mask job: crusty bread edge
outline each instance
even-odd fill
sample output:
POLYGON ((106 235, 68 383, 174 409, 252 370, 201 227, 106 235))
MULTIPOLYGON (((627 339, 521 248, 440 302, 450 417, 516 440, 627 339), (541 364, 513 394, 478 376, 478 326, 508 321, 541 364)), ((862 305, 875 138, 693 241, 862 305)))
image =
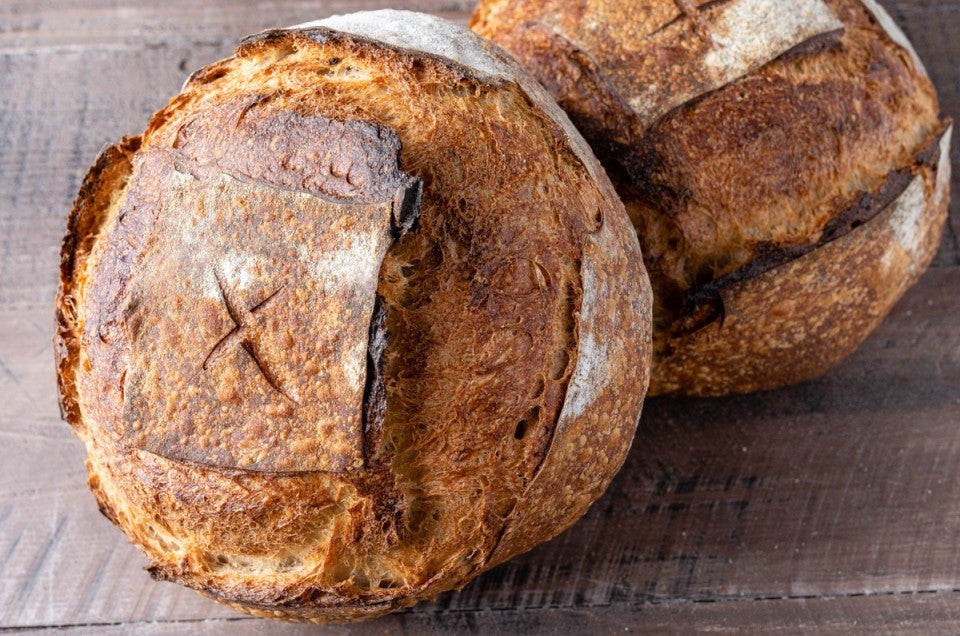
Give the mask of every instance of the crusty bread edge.
POLYGON ((498 543, 484 569, 488 569, 555 536, 574 523, 605 490, 626 459, 635 431, 651 377, 652 341, 652 292, 648 277, 630 280, 631 260, 642 258, 631 224, 625 215, 606 219, 600 232, 589 239, 585 247, 583 265, 583 300, 578 323, 579 332, 577 361, 547 457, 508 519, 498 543), (602 380, 597 372, 635 378, 638 389, 634 395, 619 393, 602 380), (621 296, 632 297, 630 313, 623 311, 621 296))
POLYGON ((465 28, 436 16, 410 11, 384 9, 336 16, 289 27, 283 30, 300 30, 323 29, 348 34, 376 45, 429 56, 455 66, 482 81, 509 82, 519 85, 536 107, 545 112, 562 130, 571 149, 593 178, 606 187, 610 182, 590 147, 562 109, 540 84, 508 53, 493 42, 465 28))
POLYGON ((924 77, 929 79, 928 73, 923 63, 911 42, 906 36, 902 30, 893 20, 883 7, 874 0, 861 0, 865 7, 870 12, 892 41, 908 52, 918 72, 924 77))
POLYGON ((77 283, 83 278, 88 259, 98 237, 108 221, 113 203, 123 194, 126 180, 132 170, 131 157, 140 145, 140 136, 123 137, 119 142, 103 148, 86 174, 69 215, 66 231, 61 245, 59 282, 55 302, 55 318, 56 328, 53 344, 61 415, 78 434, 85 434, 86 430, 80 410, 78 392, 75 382, 75 368, 79 361, 80 337, 83 324, 81 286, 77 283))
POLYGON ((936 252, 948 211, 950 172, 949 152, 952 130, 950 125, 939 140, 939 156, 935 169, 922 167, 905 192, 877 216, 847 234, 807 254, 726 289, 721 295, 726 316, 693 333, 669 339, 668 352, 657 359, 649 394, 713 396, 762 390, 811 379, 834 367, 856 349, 928 266, 936 252), (921 201, 910 203, 916 181, 923 187, 921 201), (877 268, 885 268, 878 278, 877 268))
MULTIPOLYGON (((636 354, 629 360, 619 360, 620 372, 636 374, 639 390, 634 397, 635 405, 628 417, 622 418, 609 430, 621 441, 602 449, 603 471, 596 471, 593 487, 589 494, 580 492, 568 507, 558 510, 549 506, 542 514, 547 517, 560 516, 558 520, 550 519, 547 529, 536 528, 540 532, 530 544, 514 550, 507 558, 555 535, 582 515, 592 500, 602 492, 624 460, 635 430, 649 375, 651 354, 650 339, 650 300, 649 282, 642 268, 635 265, 642 262, 637 241, 625 212, 610 183, 589 148, 560 109, 539 85, 516 68, 513 80, 500 77, 499 81, 516 81, 534 105, 546 113, 557 127, 558 136, 596 181, 607 201, 604 211, 605 222, 598 238, 588 240, 588 245, 598 244, 597 253, 602 261, 608 249, 622 250, 620 261, 634 272, 643 273, 634 280, 640 291, 636 297, 633 324, 627 326, 635 330, 634 337, 621 339, 622 345, 636 354)), ((419 595, 386 602, 375 607, 356 604, 312 608, 285 606, 261 606, 233 601, 220 597, 213 590, 199 590, 222 602, 256 615, 321 622, 369 618, 391 611, 423 597, 419 595)), ((113 445, 110 440, 104 440, 105 446, 85 438, 92 461, 88 463, 91 485, 105 514, 117 523, 122 522, 107 494, 110 490, 102 481, 111 479, 109 466, 102 475, 96 464, 112 460, 108 455, 113 445)), ((612 306, 618 306, 623 295, 608 272, 594 271, 595 262, 585 257, 582 275, 604 281, 600 287, 589 286, 583 293, 588 297, 602 296, 612 306)), ((563 416, 558 424, 553 443, 569 446, 581 437, 579 430, 589 423, 588 414, 578 413, 581 417, 563 416)), ((87 178, 91 191, 110 191, 118 197, 126 186, 116 189, 117 181, 101 181, 103 170, 99 163, 87 178)), ((566 401, 578 400, 589 405, 594 399, 590 383, 580 380, 566 401)), ((565 465, 558 459, 545 462, 539 474, 555 471, 559 463, 566 472, 581 472, 582 465, 565 465)), ((582 378, 598 363, 595 358, 590 364, 578 361, 574 374, 582 378)), ((581 335, 594 333, 594 326, 582 315, 576 326, 581 335)), ((76 282, 74 271, 64 274, 69 283, 60 297, 67 298, 76 282)), ((66 347, 63 358, 67 363, 77 364, 77 346, 71 351, 66 347)), ((526 521, 522 519, 511 528, 529 538, 526 521)), ((514 63, 499 50, 489 47, 507 68, 514 63)), ((88 210, 88 204, 81 212, 99 213, 106 219, 106 209, 88 210)), ((543 507, 543 499, 526 498, 543 507)), ((132 534, 142 543, 146 541, 134 530, 132 534)), ((136 461, 134 457, 120 458, 121 462, 136 461)), ((190 580, 176 580, 189 586, 190 580)), ((82 414, 75 420, 82 425, 82 414)), ((371 38, 370 43, 383 47, 371 38)))

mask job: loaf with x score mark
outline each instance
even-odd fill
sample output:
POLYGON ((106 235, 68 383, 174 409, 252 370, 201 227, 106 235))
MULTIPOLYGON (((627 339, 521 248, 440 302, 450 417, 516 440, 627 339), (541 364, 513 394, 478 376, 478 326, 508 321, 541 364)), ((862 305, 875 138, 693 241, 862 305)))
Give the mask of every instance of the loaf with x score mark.
POLYGON ((89 482, 103 512, 146 552, 154 577, 182 583, 245 612, 294 620, 343 621, 377 616, 449 589, 561 532, 582 515, 614 476, 630 447, 648 381, 651 347, 651 295, 635 235, 610 182, 581 137, 549 96, 503 52, 466 30, 424 15, 390 11, 351 15, 252 36, 230 58, 199 70, 141 134, 105 149, 84 182, 68 224, 58 300, 57 359, 63 411, 88 450, 89 482))

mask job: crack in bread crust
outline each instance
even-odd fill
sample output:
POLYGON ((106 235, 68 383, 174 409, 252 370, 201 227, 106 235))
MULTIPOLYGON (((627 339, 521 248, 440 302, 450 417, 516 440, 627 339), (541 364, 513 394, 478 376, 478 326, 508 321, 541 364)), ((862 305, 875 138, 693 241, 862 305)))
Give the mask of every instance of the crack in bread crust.
POLYGON ((936 172, 941 161, 940 147, 949 126, 945 126, 918 155, 912 166, 891 171, 880 187, 871 192, 863 192, 845 206, 839 206, 844 210, 828 224, 815 242, 786 248, 773 245, 766 249, 761 249, 759 257, 737 270, 690 291, 684 297, 680 316, 674 324, 674 336, 699 330, 716 320, 722 323, 725 312, 722 299, 724 290, 749 280, 788 263, 846 235, 865 223, 869 222, 895 202, 904 192, 924 167, 936 172))

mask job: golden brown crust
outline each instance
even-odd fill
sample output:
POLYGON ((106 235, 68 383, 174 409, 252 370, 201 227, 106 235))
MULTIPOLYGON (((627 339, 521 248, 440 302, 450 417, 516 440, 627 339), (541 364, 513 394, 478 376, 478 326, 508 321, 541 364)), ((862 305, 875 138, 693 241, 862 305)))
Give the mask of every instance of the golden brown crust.
POLYGON ((111 161, 122 179, 100 167, 87 179, 100 198, 80 197, 77 212, 98 220, 99 233, 76 225, 67 255, 58 308, 79 307, 62 325, 61 387, 88 448, 90 484, 103 511, 147 551, 154 577, 183 583, 245 612, 295 620, 355 620, 372 617, 462 585, 483 570, 557 534, 580 517, 610 481, 629 449, 648 379, 651 344, 649 286, 629 220, 588 148, 532 81, 478 39, 432 18, 388 12, 373 21, 413 24, 413 34, 430 33, 426 53, 317 25, 251 38, 230 58, 197 72, 178 96, 152 119, 140 146, 111 161), (438 37, 469 48, 450 59, 438 37), (336 378, 359 359, 364 373, 336 378))
POLYGON ((723 293, 739 283, 752 279, 827 245, 872 220, 901 198, 911 183, 925 168, 936 172, 939 166, 949 160, 942 156, 942 145, 949 142, 949 134, 943 130, 933 137, 928 146, 916 155, 913 164, 890 172, 885 180, 872 191, 859 192, 850 201, 834 204, 839 212, 811 242, 785 246, 773 244, 762 246, 755 258, 738 269, 689 290, 684 296, 672 332, 675 337, 682 337, 715 321, 723 321, 725 314, 722 298, 723 293))
POLYGON ((122 191, 131 170, 131 158, 140 145, 140 137, 126 137, 116 144, 103 149, 85 178, 68 219, 67 229, 61 247, 60 277, 57 297, 56 316, 56 330, 54 342, 61 415, 79 433, 83 433, 83 424, 76 398, 75 377, 75 366, 78 360, 80 344, 78 336, 82 326, 78 305, 82 298, 83 274, 89 254, 106 221, 107 212, 117 192, 122 191))
POLYGON ((120 433, 128 446, 170 458, 218 466, 280 472, 319 470, 338 472, 364 467, 364 400, 368 337, 374 310, 378 271, 387 249, 401 234, 402 203, 420 190, 420 181, 401 174, 396 165, 400 142, 391 131, 364 122, 344 122, 265 108, 266 99, 256 96, 217 104, 181 124, 170 148, 151 146, 137 155, 137 180, 120 208, 114 241, 101 258, 104 267, 120 264, 116 285, 98 285, 92 297, 102 329, 88 349, 95 360, 100 352, 122 366, 123 408, 120 433), (186 315, 193 316, 196 329, 181 328, 186 315), (317 357, 316 351, 340 351, 339 356, 317 357), (124 304, 109 302, 115 296, 127 298, 124 304), (162 426, 144 427, 142 422, 163 422, 162 426), (173 304, 163 313, 155 307, 173 304))
POLYGON ((658 389, 662 394, 695 393, 689 387, 710 387, 703 394, 731 393, 766 388, 761 378, 773 375, 783 384, 811 379, 846 358, 871 333, 929 264, 939 246, 942 228, 948 212, 949 132, 938 142, 938 160, 934 166, 920 166, 903 193, 874 219, 796 259, 719 291, 723 317, 683 336, 669 339, 656 371, 658 389), (755 343, 747 359, 740 344, 747 340, 755 343))
MULTIPOLYGON (((682 360, 669 358, 691 330, 721 317, 697 299, 767 272, 837 238, 859 212, 877 213, 883 205, 857 211, 857 204, 872 193, 896 194, 920 168, 919 154, 936 143, 946 124, 939 119, 936 95, 914 51, 875 3, 856 0, 813 0, 792 4, 745 0, 716 3, 651 2, 627 15, 619 2, 600 2, 576 9, 567 3, 482 1, 471 26, 511 50, 545 84, 584 132, 609 172, 636 227, 655 290, 656 362, 674 369, 685 363, 684 386, 655 372, 650 393, 717 394, 771 388, 824 371, 841 358, 825 354, 819 366, 767 348, 759 334, 773 328, 766 319, 743 329, 735 345, 738 382, 719 381, 719 367, 707 374, 707 359, 720 359, 716 350, 695 363, 695 349, 680 345, 688 353, 682 360), (778 358, 775 373, 761 360, 778 358), (773 14, 782 10, 797 14, 780 20, 773 14)), ((860 341, 859 323, 839 324, 830 333, 838 339, 836 350, 850 351, 838 341, 860 341)), ((838 290, 803 308, 812 320, 843 292, 838 290)), ((864 299, 859 308, 865 315, 879 310, 864 299)), ((943 224, 940 214, 925 216, 930 223, 943 224)))

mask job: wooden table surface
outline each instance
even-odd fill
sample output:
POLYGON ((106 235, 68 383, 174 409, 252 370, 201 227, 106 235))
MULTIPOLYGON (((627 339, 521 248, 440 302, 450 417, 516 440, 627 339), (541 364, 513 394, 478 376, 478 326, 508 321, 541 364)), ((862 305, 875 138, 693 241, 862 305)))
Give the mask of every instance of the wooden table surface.
MULTIPOLYGON (((609 490, 584 519, 560 537, 486 574, 457 593, 449 593, 405 613, 358 626, 321 628, 270 623, 236 614, 181 587, 150 580, 141 554, 100 514, 86 488, 82 446, 58 416, 50 341, 59 244, 68 210, 86 169, 104 144, 143 129, 149 115, 175 93, 190 70, 229 54, 238 37, 264 29, 387 4, 387 0, 290 2, 247 0, 2 0, 0 7, 0 631, 60 628, 70 634, 447 633, 453 631, 586 633, 801 630, 817 627, 836 632, 960 633, 960 207, 955 204, 935 265, 853 357, 821 380, 771 393, 715 400, 649 400, 629 460, 609 490)), ((913 40, 937 84, 945 113, 960 120, 960 0, 887 0, 888 9, 913 40)), ((465 23, 471 0, 398 0, 393 6, 428 11, 465 23)), ((960 168, 953 183, 953 198, 960 201, 960 168)))

